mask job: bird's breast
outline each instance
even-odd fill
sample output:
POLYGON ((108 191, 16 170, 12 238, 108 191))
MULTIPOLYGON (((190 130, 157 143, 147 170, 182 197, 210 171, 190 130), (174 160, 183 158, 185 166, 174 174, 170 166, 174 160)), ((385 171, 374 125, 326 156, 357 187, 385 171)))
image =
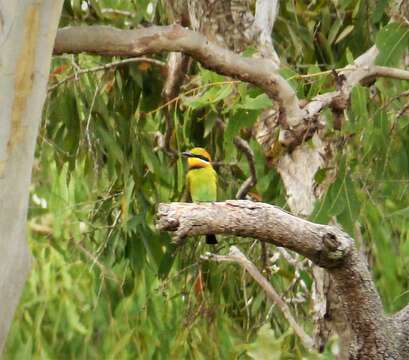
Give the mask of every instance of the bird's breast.
POLYGON ((193 202, 200 202, 217 201, 217 177, 216 173, 212 167, 206 167, 208 168, 191 169, 188 173, 189 191, 193 202))

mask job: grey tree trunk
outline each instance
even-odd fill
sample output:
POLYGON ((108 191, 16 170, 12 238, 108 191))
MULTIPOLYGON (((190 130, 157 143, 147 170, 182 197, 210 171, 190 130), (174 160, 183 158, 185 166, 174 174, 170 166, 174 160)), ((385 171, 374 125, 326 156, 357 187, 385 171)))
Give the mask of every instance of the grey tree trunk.
POLYGON ((41 119, 42 107, 45 99, 52 52, 62 6, 63 0, 26 0, 14 1, 0 0, 0 200, 0 352, 3 346, 25 281, 31 267, 31 258, 26 239, 26 223, 29 189, 37 132, 41 119))

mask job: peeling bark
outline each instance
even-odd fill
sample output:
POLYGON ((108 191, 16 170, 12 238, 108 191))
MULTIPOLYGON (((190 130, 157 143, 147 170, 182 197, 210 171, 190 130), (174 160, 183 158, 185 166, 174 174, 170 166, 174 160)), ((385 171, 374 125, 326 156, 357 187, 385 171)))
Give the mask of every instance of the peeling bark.
POLYGON ((0 349, 3 347, 11 321, 25 281, 31 266, 31 259, 25 234, 29 187, 37 133, 41 118, 42 107, 45 97, 54 39, 62 6, 62 1, 45 0, 41 2, 29 0, 4 4, 0 1, 0 11, 2 22, 0 37, 0 84, 0 194, 0 258, 0 349))

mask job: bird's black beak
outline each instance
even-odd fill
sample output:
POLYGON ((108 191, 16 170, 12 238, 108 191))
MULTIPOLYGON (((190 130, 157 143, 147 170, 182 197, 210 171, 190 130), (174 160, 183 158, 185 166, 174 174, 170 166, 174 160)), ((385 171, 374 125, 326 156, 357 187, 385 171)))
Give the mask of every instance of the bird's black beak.
POLYGON ((180 154, 184 157, 192 157, 193 154, 191 152, 187 151, 185 152, 183 152, 180 154))

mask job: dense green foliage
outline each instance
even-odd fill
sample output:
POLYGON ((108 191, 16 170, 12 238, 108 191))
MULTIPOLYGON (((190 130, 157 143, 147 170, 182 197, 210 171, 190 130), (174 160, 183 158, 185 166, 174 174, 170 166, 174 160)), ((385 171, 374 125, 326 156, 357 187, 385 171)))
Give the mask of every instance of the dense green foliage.
MULTIPOLYGON (((180 200, 183 190, 185 169, 182 159, 172 159, 159 146, 158 140, 165 130, 165 116, 161 94, 165 73, 159 65, 143 62, 85 74, 63 84, 49 92, 38 142, 31 194, 28 231, 34 262, 7 344, 4 359, 132 359, 266 359, 266 350, 272 359, 299 359, 308 357, 281 315, 248 276, 235 265, 205 263, 198 256, 208 250, 202 239, 190 239, 175 257, 169 234, 159 234, 154 228, 154 214, 157 203, 180 200)), ((409 88, 407 82, 379 78, 370 88, 361 86, 354 89, 342 131, 333 130, 331 112, 325 113, 328 121, 326 136, 341 144, 335 161, 339 166, 335 180, 315 209, 312 219, 327 224, 333 217, 366 248, 378 287, 389 312, 409 302, 409 201, 409 117, 395 117, 408 99, 398 95, 409 88)), ((343 67, 376 42, 381 50, 379 64, 396 65, 407 46, 409 28, 388 25, 387 2, 344 1, 283 1, 274 34, 275 46, 284 63, 282 72, 296 89, 301 99, 335 89, 334 78, 326 70, 343 67), (316 74, 301 79, 300 74, 316 74)), ((231 139, 239 133, 248 140, 255 153, 258 183, 254 191, 263 201, 287 208, 280 178, 249 131, 262 110, 272 105, 271 101, 258 89, 211 72, 195 63, 170 113, 176 128, 171 144, 178 152, 194 146, 203 146, 210 150, 215 160, 225 162, 217 168, 220 178, 220 199, 232 198, 249 171, 245 157, 237 151, 231 139)), ((166 7, 161 3, 148 1, 66 0, 60 24, 109 24, 124 28, 150 23, 167 24, 166 7)), ((292 299, 291 307, 299 322, 311 332, 310 276, 305 262, 302 270, 297 270, 276 254, 272 246, 269 251, 275 262, 264 271, 278 291, 287 299, 292 299)), ((58 56, 53 59, 50 86, 80 69, 119 60, 82 54, 58 56)), ((230 244, 238 244, 259 267, 263 268, 260 246, 251 240, 223 237, 220 252, 225 252, 230 244)), ((329 169, 321 169, 316 177, 318 183, 324 181, 329 169)), ((154 57, 166 62, 166 53, 154 57)), ((331 348, 322 358, 331 358, 331 348)))

